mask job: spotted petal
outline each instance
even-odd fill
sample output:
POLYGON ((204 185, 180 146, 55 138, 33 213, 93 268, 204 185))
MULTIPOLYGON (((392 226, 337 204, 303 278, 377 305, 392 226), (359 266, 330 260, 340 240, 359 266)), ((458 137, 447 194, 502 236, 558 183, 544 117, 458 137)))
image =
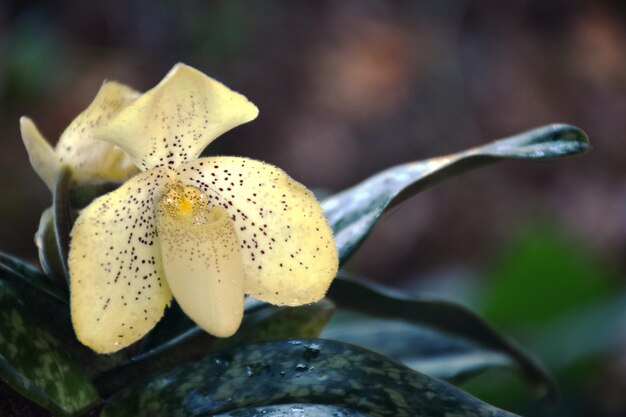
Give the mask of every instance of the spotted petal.
POLYGON ((31 165, 35 171, 46 184, 50 190, 53 190, 61 167, 61 162, 51 146, 39 131, 31 119, 24 117, 20 117, 20 124, 21 136, 28 154, 31 165))
POLYGON ((243 314, 244 286, 244 274, 239 245, 232 221, 225 209, 220 206, 207 207, 208 200, 204 194, 196 188, 178 186, 172 188, 165 194, 157 211, 157 224, 164 268, 169 286, 175 298, 182 309, 193 321, 206 331, 216 336, 223 337, 231 336, 240 325, 243 314))
POLYGON ((175 168, 185 161, 195 159, 209 143, 225 132, 239 125, 253 120, 258 114, 258 109, 242 95, 231 90, 219 82, 184 64, 177 64, 156 87, 145 93, 130 106, 115 117, 112 121, 97 132, 98 138, 118 145, 127 151, 142 170, 163 166, 175 168))
POLYGON ((121 148, 109 143, 94 139, 94 131, 108 122, 137 98, 139 93, 127 86, 114 82, 105 82, 102 86, 91 104, 78 116, 74 119, 62 134, 56 147, 56 152, 62 163, 66 163, 74 169, 73 178, 78 182, 86 182, 94 180, 124 180, 139 171, 127 154, 121 148))
POLYGON ((154 214, 154 209, 164 187, 170 180, 164 169, 138 174, 115 191, 98 198, 82 211, 73 228, 69 258, 71 286, 71 308, 73 325, 79 341, 100 353, 107 353, 119 350, 144 336, 162 316, 164 309, 171 299, 171 294, 164 276, 154 214))
POLYGON ((235 227, 241 249, 245 276, 245 291, 254 297, 277 305, 298 305, 313 302, 322 298, 335 275, 338 267, 337 253, 332 234, 320 206, 310 191, 276 167, 251 159, 232 157, 202 158, 182 165, 178 170, 180 182, 197 187, 206 193, 209 203, 221 206, 228 212, 235 227))

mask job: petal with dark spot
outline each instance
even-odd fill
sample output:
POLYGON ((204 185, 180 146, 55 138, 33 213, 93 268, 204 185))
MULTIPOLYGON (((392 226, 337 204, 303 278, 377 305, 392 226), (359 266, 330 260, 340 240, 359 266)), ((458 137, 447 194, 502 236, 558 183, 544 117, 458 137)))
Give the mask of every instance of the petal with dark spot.
POLYGON ((69 258, 71 289, 71 308, 73 325, 79 341, 100 353, 114 352, 140 339, 158 322, 171 298, 171 293, 164 276, 154 211, 165 185, 171 180, 165 169, 157 169, 137 175, 116 190, 95 200, 81 212, 73 228, 69 258))
POLYGON ((206 194, 210 204, 223 207, 228 213, 233 223, 240 245, 245 275, 245 292, 261 300, 280 305, 300 305, 317 301, 323 297, 336 273, 338 266, 337 252, 332 233, 319 204, 311 192, 280 169, 262 162, 238 157, 199 158, 178 168, 179 180, 185 184, 199 188, 206 194))
POLYGON ((238 328, 243 316, 244 286, 244 274, 240 248, 233 224, 226 210, 220 206, 208 207, 206 196, 196 188, 177 185, 170 188, 163 196, 157 210, 157 225, 164 269, 170 289, 181 308, 196 324, 211 334, 221 337, 231 336, 238 328))
POLYGON ((185 161, 194 159, 199 156, 206 146, 223 133, 239 125, 255 119, 259 113, 257 107, 243 96, 197 70, 184 64, 177 64, 158 85, 144 94, 96 133, 97 138, 119 145, 130 154, 137 166, 144 170, 162 166, 174 169, 185 161))

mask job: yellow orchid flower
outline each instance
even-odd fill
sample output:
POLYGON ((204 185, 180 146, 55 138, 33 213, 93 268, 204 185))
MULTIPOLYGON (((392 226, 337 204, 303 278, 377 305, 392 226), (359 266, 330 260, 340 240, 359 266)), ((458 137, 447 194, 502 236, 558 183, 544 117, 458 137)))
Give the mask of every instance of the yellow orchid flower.
POLYGON ((33 121, 27 117, 21 117, 20 122, 21 134, 32 166, 51 191, 53 189, 62 166, 66 165, 72 169, 72 178, 77 184, 101 180, 121 180, 126 179, 137 173, 138 169, 128 155, 116 145, 94 139, 94 131, 108 122, 137 98, 139 93, 127 86, 114 82, 105 82, 88 108, 72 121, 63 133, 54 149, 39 131, 33 121))
POLYGON ((79 340, 96 351, 103 353, 114 352, 140 339, 157 323, 173 296, 188 316, 207 332, 220 337, 231 336, 242 321, 244 293, 273 304, 294 306, 317 301, 323 297, 338 269, 338 258, 332 233, 320 206, 310 191, 277 168, 259 161, 237 157, 196 158, 207 145, 224 132, 256 118, 259 110, 244 97, 189 66, 178 63, 156 87, 142 95, 95 132, 95 137, 118 145, 127 152, 142 171, 118 189, 95 200, 80 213, 72 232, 69 259, 72 321, 79 340))

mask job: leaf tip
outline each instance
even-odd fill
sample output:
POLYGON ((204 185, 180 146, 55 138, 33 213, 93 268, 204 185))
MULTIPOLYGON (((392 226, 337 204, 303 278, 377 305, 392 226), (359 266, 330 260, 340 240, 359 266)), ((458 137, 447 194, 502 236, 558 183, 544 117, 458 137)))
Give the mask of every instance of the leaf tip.
POLYGON ((552 131, 550 141, 569 142, 576 145, 572 147, 571 155, 584 153, 591 150, 590 142, 587 134, 581 129, 575 126, 567 124, 552 124, 547 127, 552 131))

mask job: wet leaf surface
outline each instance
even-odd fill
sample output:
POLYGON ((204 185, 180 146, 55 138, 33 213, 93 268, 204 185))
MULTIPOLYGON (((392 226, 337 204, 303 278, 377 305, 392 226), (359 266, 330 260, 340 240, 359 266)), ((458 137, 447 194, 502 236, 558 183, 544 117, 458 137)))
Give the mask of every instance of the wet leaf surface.
POLYGON ((103 417, 149 416, 188 417, 229 413, 261 406, 300 403, 330 405, 341 407, 370 416, 394 416, 398 417, 441 416, 476 417, 481 416, 504 417, 513 415, 482 402, 447 383, 419 373, 383 356, 356 346, 325 340, 290 340, 260 343, 210 355, 198 361, 177 367, 129 387, 112 398, 103 411, 103 417))

